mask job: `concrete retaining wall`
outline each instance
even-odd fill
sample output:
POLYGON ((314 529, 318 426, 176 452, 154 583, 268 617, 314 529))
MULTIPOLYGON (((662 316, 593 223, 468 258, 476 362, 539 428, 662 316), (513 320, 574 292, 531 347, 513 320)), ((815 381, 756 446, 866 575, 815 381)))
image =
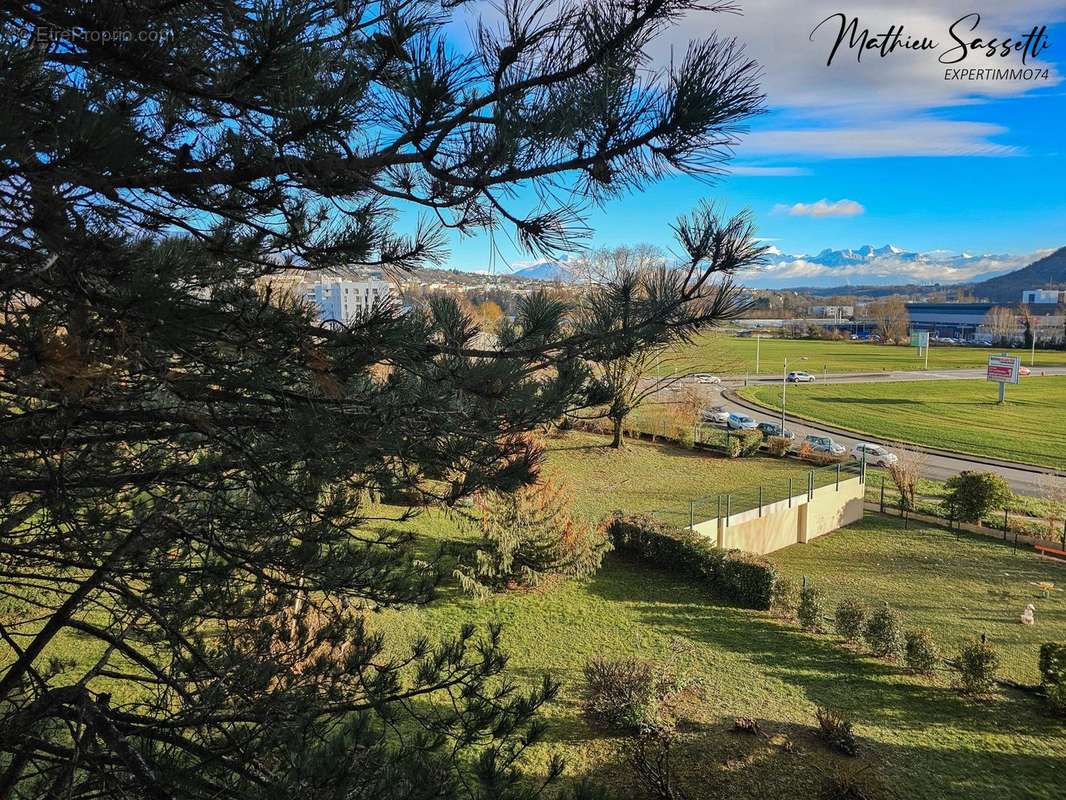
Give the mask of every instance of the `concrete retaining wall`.
POLYGON ((864 485, 857 476, 839 481, 839 485, 833 484, 815 489, 810 498, 806 491, 793 497, 744 512, 695 524, 693 530, 716 541, 718 548, 737 549, 758 554, 767 554, 796 543, 805 543, 839 528, 862 519, 864 507, 864 485))

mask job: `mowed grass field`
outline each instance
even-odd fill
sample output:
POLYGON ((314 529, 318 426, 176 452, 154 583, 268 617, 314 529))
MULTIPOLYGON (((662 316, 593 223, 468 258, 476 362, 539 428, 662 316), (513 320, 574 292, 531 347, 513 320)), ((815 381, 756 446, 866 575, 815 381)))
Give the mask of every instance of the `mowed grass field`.
MULTIPOLYGON (((996 384, 981 380, 960 380, 794 385, 787 387, 787 413, 892 440, 915 443, 950 450, 1066 469, 1066 376, 1024 377, 1019 385, 1007 386, 1005 405, 999 406, 996 384)), ((739 391, 742 396, 772 408, 780 409, 780 386, 748 387, 739 391)))
MULTIPOLYGON (((789 370, 804 370, 812 373, 871 372, 923 369, 925 361, 919 358, 917 348, 849 341, 762 338, 759 343, 754 336, 739 337, 724 333, 706 333, 696 338, 692 344, 681 348, 668 359, 664 358, 663 369, 678 373, 701 372, 734 375, 780 375, 787 357, 789 370), (760 368, 756 374, 756 351, 758 347, 760 368)), ((1004 349, 961 346, 933 346, 929 353, 929 370, 985 367, 989 354, 1000 354, 1004 349)), ((1066 366, 1066 350, 1036 350, 1035 366, 1066 366)), ((1008 350, 1009 354, 1021 356, 1023 365, 1030 365, 1030 350, 1008 350)))
MULTIPOLYGON (((386 609, 368 618, 397 651, 422 634, 434 641, 468 623, 503 623, 509 675, 520 685, 532 684, 548 671, 564 684, 559 699, 545 710, 546 740, 532 751, 525 767, 531 774, 542 774, 553 752, 566 758, 568 780, 588 776, 613 788, 619 797, 654 800, 636 784, 619 737, 588 723, 581 712, 584 663, 594 655, 664 660, 672 658, 698 679, 700 691, 685 700, 673 763, 689 800, 789 800, 818 797, 825 776, 841 765, 865 769, 865 780, 891 790, 884 797, 973 800, 1050 800, 1061 797, 1066 758, 1066 724, 1049 716, 1033 696, 1007 691, 979 701, 962 698, 951 687, 950 672, 924 678, 848 649, 832 635, 807 633, 766 613, 732 607, 688 579, 611 554, 591 580, 562 582, 536 590, 499 593, 481 601, 460 592, 455 580, 446 580, 437 598, 427 606, 386 609), (815 708, 830 705, 853 719, 861 750, 857 760, 835 756, 815 737, 815 708), (729 732, 735 716, 756 717, 767 737, 742 736, 729 732)), ((806 575, 834 599, 845 594, 889 600, 910 625, 927 625, 947 651, 968 634, 987 633, 1003 655, 1002 675, 1032 682, 1040 641, 1066 639, 1066 592, 1041 600, 1032 582, 1046 580, 1066 584, 1066 567, 1037 559, 995 541, 950 535, 935 529, 901 530, 894 520, 872 516, 863 523, 773 555, 782 572, 797 579, 806 575), (1027 629, 1013 622, 1025 602, 1037 604, 1038 626, 1027 629)), ((804 468, 791 462, 766 459, 731 460, 657 443, 633 441, 621 452, 604 447, 606 436, 572 432, 549 440, 545 474, 569 484, 578 514, 591 522, 612 510, 649 511, 686 502, 691 495, 740 489, 766 477, 804 468)), ((408 522, 426 553, 443 543, 469 542, 476 535, 471 527, 440 511, 428 511, 408 522)), ((85 662, 95 656, 76 635, 59 638, 52 654, 85 662)), ((122 699, 118 685, 106 686, 122 699)), ((11 656, 0 649, 0 664, 11 656)))
MULTIPOLYGON (((548 671, 563 682, 562 697, 547 710, 547 741, 535 749, 528 768, 543 771, 552 752, 565 756, 571 777, 590 775, 626 796, 645 800, 625 762, 620 739, 588 723, 581 713, 582 665, 594 655, 665 660, 680 652, 680 664, 697 677, 703 691, 685 704, 674 765, 691 800, 730 798, 789 800, 818 796, 823 776, 845 760, 829 753, 813 734, 817 705, 836 707, 854 721, 862 750, 850 766, 869 767, 868 777, 906 798, 1055 798, 1061 795, 1061 775, 1066 766, 1066 726, 1047 715, 1033 697, 1007 692, 981 701, 963 699, 952 688, 948 671, 927 679, 846 648, 832 635, 806 633, 765 613, 733 608, 688 580, 611 555, 592 580, 558 584, 535 591, 501 593, 482 601, 460 594, 451 584, 429 607, 387 611, 373 617, 394 643, 456 630, 464 622, 502 622, 512 673, 524 683, 548 671), (728 731, 735 715, 756 717, 769 738, 739 736, 728 731)), ((902 530, 894 520, 872 516, 863 523, 772 556, 782 572, 798 580, 805 574, 834 600, 845 594, 890 601, 910 625, 927 625, 947 652, 968 635, 987 633, 1003 654, 1002 674, 1024 681, 1035 681, 1039 642, 1066 637, 1066 599, 1061 591, 1042 601, 1033 581, 1066 581, 1066 569, 990 540, 954 536, 935 529, 902 530), (1028 629, 1014 622, 1025 602, 1037 604, 1039 625, 1028 629)), ((577 508, 592 520, 613 508, 652 510, 707 487, 738 488, 773 462, 728 460, 650 443, 632 442, 622 454, 602 447, 606 437, 572 433, 552 441, 546 472, 571 483, 577 508)), ((472 533, 434 512, 413 522, 427 541, 469 539, 472 533)))

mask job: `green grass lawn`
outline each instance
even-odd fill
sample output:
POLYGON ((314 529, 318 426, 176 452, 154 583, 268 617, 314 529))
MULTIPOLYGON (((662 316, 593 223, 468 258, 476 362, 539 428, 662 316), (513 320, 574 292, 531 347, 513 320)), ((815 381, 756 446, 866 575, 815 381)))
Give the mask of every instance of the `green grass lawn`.
POLYGON ((830 615, 843 597, 854 597, 875 606, 886 601, 902 610, 909 625, 928 627, 943 649, 954 650, 966 638, 983 632, 1002 649, 1002 674, 1022 682, 1037 682, 1036 654, 1041 643, 1066 633, 1066 591, 1060 589, 1044 600, 1034 583, 1049 580, 1066 588, 1066 566, 1034 558, 1029 547, 1016 550, 998 540, 964 533, 958 538, 947 530, 932 528, 904 529, 901 520, 871 517, 864 523, 815 540, 806 546, 791 547, 768 556, 782 572, 798 581, 805 576, 825 595, 825 612, 830 615), (1020 625, 1018 618, 1027 603, 1037 605, 1037 626, 1020 625))
MULTIPOLYGON (((703 690, 685 703, 675 763, 690 800, 792 800, 816 797, 824 775, 845 759, 830 754, 814 735, 816 705, 836 707, 854 721, 861 749, 857 764, 903 799, 1045 800, 1060 797, 1066 761, 1066 725, 1048 716, 1033 697, 1011 692, 980 701, 964 700, 951 689, 947 673, 928 680, 845 648, 832 636, 806 633, 767 614, 733 607, 686 579, 611 555, 592 580, 495 595, 482 602, 462 594, 451 580, 429 606, 388 609, 370 617, 397 650, 420 634, 436 639, 468 623, 502 622, 510 673, 518 682, 533 682, 548 670, 565 684, 560 698, 546 710, 547 741, 536 747, 526 768, 541 773, 553 751, 565 756, 572 778, 588 775, 615 788, 621 797, 651 800, 636 789, 618 738, 588 724, 580 712, 582 666, 591 655, 634 656, 659 660, 680 651, 682 665, 698 677, 703 690), (769 738, 742 736, 728 732, 735 715, 756 717, 769 738)), ((1016 554, 996 541, 952 536, 933 529, 902 532, 894 520, 870 516, 864 523, 773 555, 783 573, 808 576, 833 597, 846 593, 890 599, 910 623, 928 625, 947 648, 969 632, 986 631, 1002 649, 1005 675, 1032 680, 1038 641, 1066 638, 1066 597, 1060 591, 1049 601, 1036 599, 1038 626, 1028 630, 1010 622, 1036 590, 1028 581, 1048 578, 1066 584, 1066 567, 1016 554)), ((694 494, 733 490, 797 467, 783 461, 726 459, 649 442, 633 442, 621 453, 604 448, 605 436, 570 434, 550 441, 546 473, 569 481, 579 514, 593 521, 614 508, 640 512, 674 505, 694 494)), ((427 551, 441 541, 470 539, 473 533, 442 512, 429 511, 408 522, 427 551)), ((89 658, 70 637, 58 641, 68 657, 89 658)))
POLYGON ((574 490, 575 511, 596 521, 612 510, 623 510, 628 513, 656 512, 659 517, 680 524, 687 524, 688 504, 692 499, 752 488, 761 483, 778 485, 790 476, 805 481, 809 467, 794 461, 768 458, 752 458, 729 460, 698 450, 682 449, 666 443, 627 440, 625 449, 619 452, 605 446, 610 436, 585 433, 569 433, 564 438, 550 441, 550 457, 546 466, 546 474, 564 479, 574 490))
MULTIPOLYGON (((755 337, 737 337, 721 333, 708 333, 700 336, 690 345, 683 347, 671 358, 663 362, 663 371, 692 372, 709 372, 723 374, 756 374, 756 349, 759 348, 760 375, 780 375, 786 357, 790 368, 820 374, 825 370, 830 373, 847 372, 872 372, 923 369, 925 358, 919 359, 916 348, 847 341, 802 340, 763 338, 757 343, 755 337)), ((985 367, 989 354, 1005 352, 995 348, 946 346, 929 348, 929 370, 985 367)), ((1036 367, 1066 365, 1066 350, 1036 350, 1036 367)), ((1030 366, 1030 352, 1026 350, 1010 350, 1011 354, 1021 356, 1023 365, 1030 366)))
MULTIPOLYGON (((791 414, 890 439, 1016 461, 1066 468, 1066 377, 1031 377, 1023 378, 1019 385, 1007 387, 1007 403, 998 406, 996 385, 982 380, 892 382, 788 386, 787 409, 791 414)), ((741 389, 740 395, 773 408, 780 408, 780 386, 760 386, 741 389)))
MULTIPOLYGON (((1066 768, 1066 726, 1046 715, 1033 698, 1009 692, 981 702, 963 699, 952 690, 948 672, 927 680, 847 649, 831 635, 807 634, 764 613, 730 607, 687 580, 612 555, 594 578, 535 591, 498 594, 481 603, 446 586, 443 596, 426 608, 386 611, 376 619, 396 642, 455 630, 465 621, 502 622, 513 674, 531 682, 547 670, 565 683, 561 698, 548 710, 548 742, 537 748, 530 767, 543 770, 551 751, 563 754, 573 776, 589 774, 631 797, 639 797, 619 751, 621 741, 586 723, 580 712, 581 667, 592 654, 665 660, 676 649, 703 686, 702 697, 686 704, 677 765, 691 798, 764 798, 770 800, 815 797, 823 775, 837 760, 813 736, 815 706, 829 704, 853 718, 863 752, 857 764, 868 765, 899 798, 1053 798, 1061 793, 1061 771, 1066 768), (770 739, 754 739, 727 732, 735 715, 757 717, 770 739), (793 754, 780 747, 786 738, 795 745, 793 754)), ((927 625, 947 651, 971 633, 987 632, 1003 653, 1003 674, 1024 681, 1035 680, 1038 643, 1066 637, 1066 598, 1061 591, 1042 601, 1031 580, 1066 580, 1066 569, 990 540, 950 535, 937 529, 901 530, 895 520, 871 516, 864 523, 773 555, 783 573, 798 578, 806 574, 834 600, 846 593, 891 601, 910 625, 927 625), (1038 626, 1028 629, 1013 621, 1030 599, 1037 605, 1038 626)), ((620 454, 600 447, 604 437, 573 433, 552 442, 547 472, 570 480, 579 512, 593 519, 613 508, 649 511, 695 491, 735 488, 754 477, 765 462, 730 461, 639 441, 620 454)), ((414 523, 427 538, 468 538, 451 521, 431 512, 414 523)))

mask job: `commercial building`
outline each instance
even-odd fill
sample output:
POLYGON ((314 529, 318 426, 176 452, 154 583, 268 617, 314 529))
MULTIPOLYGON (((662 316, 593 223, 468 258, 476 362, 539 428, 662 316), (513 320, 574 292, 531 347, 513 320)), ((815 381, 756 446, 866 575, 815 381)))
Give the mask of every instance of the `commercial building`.
POLYGON ((928 331, 934 336, 967 339, 972 338, 975 332, 984 325, 988 313, 994 306, 990 303, 934 303, 917 302, 905 304, 910 320, 910 327, 915 330, 928 331))
POLYGON ((347 323, 366 313, 374 306, 392 299, 393 295, 393 285, 379 273, 371 273, 356 279, 341 279, 318 281, 304 294, 305 298, 317 307, 319 319, 324 323, 334 322, 347 323))

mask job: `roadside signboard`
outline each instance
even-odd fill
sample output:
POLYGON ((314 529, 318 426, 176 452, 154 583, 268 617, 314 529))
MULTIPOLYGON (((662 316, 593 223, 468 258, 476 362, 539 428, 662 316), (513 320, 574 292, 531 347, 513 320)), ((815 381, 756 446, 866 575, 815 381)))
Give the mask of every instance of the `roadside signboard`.
POLYGON ((1020 357, 1003 355, 990 355, 988 360, 986 377, 988 381, 993 381, 1002 384, 1018 384, 1020 371, 1020 357))
POLYGON ((925 348, 929 346, 929 331, 922 331, 912 330, 910 333, 911 345, 912 347, 925 348))

